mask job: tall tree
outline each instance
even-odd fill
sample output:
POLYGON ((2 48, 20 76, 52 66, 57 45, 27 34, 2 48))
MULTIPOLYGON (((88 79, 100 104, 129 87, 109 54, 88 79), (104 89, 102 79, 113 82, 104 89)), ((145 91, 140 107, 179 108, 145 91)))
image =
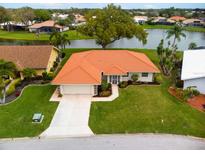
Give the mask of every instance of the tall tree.
POLYGON ((15 64, 14 63, 2 60, 0 60, 0 82, 2 95, 2 99, 1 99, 0 103, 5 103, 6 91, 5 78, 8 77, 14 77, 17 69, 16 68, 15 64))
POLYGON ((90 36, 94 36, 95 40, 96 38, 96 43, 102 46, 102 48, 106 48, 107 45, 113 42, 122 38, 130 38, 134 37, 134 36, 144 44, 146 43, 147 34, 142 27, 138 26, 134 23, 134 21, 131 16, 120 8, 120 6, 116 6, 112 4, 111 4, 106 7, 102 9, 98 9, 90 11, 86 16, 85 15, 87 21, 86 24, 79 26, 78 31, 86 35, 90 36))
POLYGON ((16 20, 21 22, 27 26, 29 25, 29 21, 34 21, 32 20, 36 17, 35 16, 33 9, 29 7, 24 7, 17 9, 15 12, 15 18, 16 20))
POLYGON ((34 10, 35 18, 34 19, 39 22, 45 21, 51 19, 51 14, 48 10, 42 9, 36 9, 38 10, 34 10))
POLYGON ((183 27, 180 25, 175 25, 173 28, 167 31, 167 39, 171 39, 169 38, 174 37, 172 45, 172 47, 173 49, 176 45, 176 40, 179 41, 180 41, 182 36, 183 37, 185 38, 186 36, 184 32, 183 34, 183 27))

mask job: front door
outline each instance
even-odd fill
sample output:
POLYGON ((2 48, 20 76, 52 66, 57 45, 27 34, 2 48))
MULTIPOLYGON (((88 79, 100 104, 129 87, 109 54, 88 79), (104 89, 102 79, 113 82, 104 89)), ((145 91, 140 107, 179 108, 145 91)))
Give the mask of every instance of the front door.
POLYGON ((120 81, 120 76, 115 75, 111 75, 113 76, 110 76, 110 83, 114 84, 118 84, 120 81))

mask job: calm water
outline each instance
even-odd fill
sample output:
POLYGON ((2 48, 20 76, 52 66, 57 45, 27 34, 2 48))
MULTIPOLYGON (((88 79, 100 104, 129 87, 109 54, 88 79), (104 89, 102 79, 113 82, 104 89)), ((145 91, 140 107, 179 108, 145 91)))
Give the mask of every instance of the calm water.
MULTIPOLYGON (((142 48, 153 49, 157 47, 160 42, 161 39, 165 39, 165 45, 167 45, 168 40, 166 40, 166 30, 155 29, 153 30, 147 30, 147 31, 149 34, 147 39, 147 43, 148 44, 144 45, 135 38, 129 39, 123 38, 125 39, 121 39, 107 46, 109 48, 142 48)), ((186 38, 182 38, 180 42, 178 43, 177 43, 179 51, 180 50, 186 50, 188 47, 189 43, 194 42, 198 45, 196 46, 205 46, 205 33, 193 32, 186 32, 188 31, 184 32, 186 34, 186 38)), ((101 48, 101 46, 97 45, 93 39, 89 39, 91 40, 72 40, 70 45, 65 46, 68 48, 101 48)), ((4 40, 0 40, 0 45, 23 45, 48 44, 48 42, 44 41, 14 41, 4 40)), ((172 37, 171 42, 173 39, 172 37)))

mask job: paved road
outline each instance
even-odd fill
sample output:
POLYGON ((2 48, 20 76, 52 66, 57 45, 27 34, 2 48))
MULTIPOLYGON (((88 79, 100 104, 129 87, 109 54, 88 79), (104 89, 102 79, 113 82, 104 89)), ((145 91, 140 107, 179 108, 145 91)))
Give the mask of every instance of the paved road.
POLYGON ((89 137, 76 138, 46 139, 24 139, 12 141, 6 141, 0 140, 0 149, 205 149, 205 141, 204 139, 200 139, 189 137, 180 136, 174 135, 156 135, 150 134, 142 135, 144 134, 138 135, 101 135, 89 137))

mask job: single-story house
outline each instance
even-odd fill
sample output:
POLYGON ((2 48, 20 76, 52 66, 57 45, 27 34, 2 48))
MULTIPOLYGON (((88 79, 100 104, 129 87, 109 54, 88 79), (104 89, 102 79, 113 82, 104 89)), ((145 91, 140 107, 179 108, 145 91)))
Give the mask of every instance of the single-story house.
POLYGON ((202 20, 196 19, 187 19, 183 21, 183 24, 186 26, 204 26, 205 24, 202 20))
POLYGON ((85 16, 84 16, 80 14, 74 14, 75 19, 75 23, 85 23, 86 21, 85 16))
POLYGON ((146 24, 144 23, 148 21, 148 17, 146 16, 134 16, 134 19, 135 23, 142 24, 146 24))
POLYGON ((56 18, 64 20, 67 18, 68 18, 69 15, 67 14, 53 13, 52 16, 53 19, 57 19, 56 18))
POLYGON ((185 81, 184 82, 184 87, 182 88, 186 89, 188 87, 195 86, 200 92, 205 94, 205 50, 203 49, 199 49, 201 50, 190 50, 184 51, 183 59, 182 70, 181 80, 185 81))
MULTIPOLYGON (((0 27, 1 29, 5 29, 11 31, 25 30, 28 26, 21 22, 10 21, 8 22, 0 23, 0 27)), ((27 23, 30 25, 33 23, 30 21, 27 23)))
POLYGON ((53 30, 54 29, 60 32, 64 31, 65 29, 66 28, 57 24, 55 24, 55 21, 51 20, 47 20, 49 21, 45 21, 40 23, 36 23, 31 26, 28 27, 30 32, 46 33, 51 33, 53 30))
POLYGON ((138 81, 147 82, 153 82, 154 74, 160 72, 159 70, 151 61, 145 54, 126 50, 92 50, 73 54, 72 55, 52 82, 52 84, 56 85, 60 85, 60 90, 61 94, 89 94, 93 96, 98 95, 98 86, 101 85, 102 80, 106 80, 109 83, 114 84, 118 84, 122 81, 132 80, 131 78, 133 73, 137 73, 139 76, 138 81))
POLYGON ((43 75, 41 74, 45 71, 49 73, 55 62, 58 58, 59 53, 58 55, 59 50, 56 48, 52 46, 48 45, 45 45, 41 46, 0 46, 0 59, 13 62, 16 66, 20 73, 18 74, 22 77, 20 78, 23 78, 21 71, 25 68, 31 68, 35 70, 38 76, 39 75, 43 75))
POLYGON ((168 19, 173 20, 177 22, 186 20, 186 18, 181 16, 173 16, 168 19))

